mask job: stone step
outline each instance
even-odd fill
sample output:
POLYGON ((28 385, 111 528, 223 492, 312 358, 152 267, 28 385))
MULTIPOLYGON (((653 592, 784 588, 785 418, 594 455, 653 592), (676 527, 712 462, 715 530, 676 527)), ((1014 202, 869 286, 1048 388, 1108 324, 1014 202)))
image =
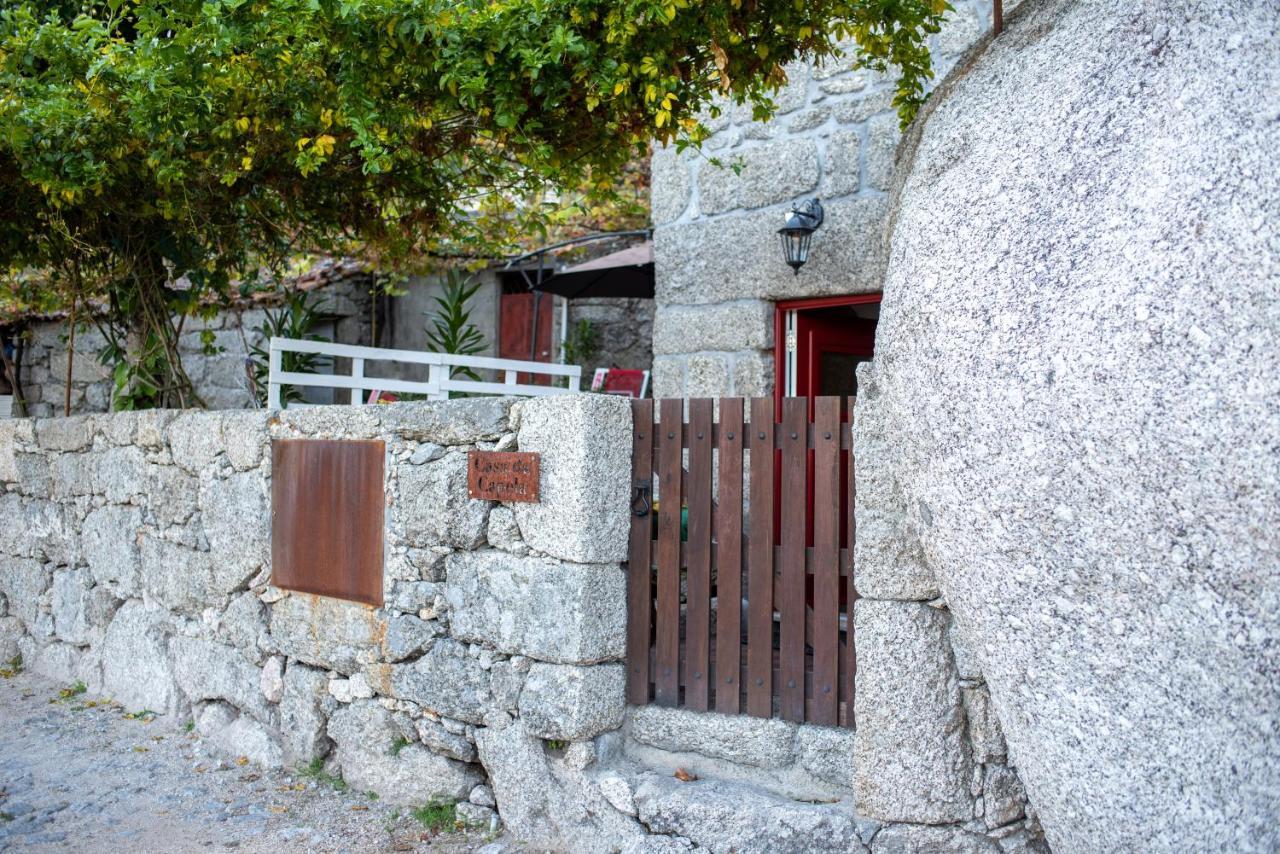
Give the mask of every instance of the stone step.
MULTIPOLYGON (((814 804, 786 799, 749 784, 711 779, 685 781, 654 771, 646 771, 631 777, 638 819, 652 833, 683 837, 699 848, 718 854, 767 851, 773 854, 819 854, 832 851, 847 854, 866 851, 851 805, 847 802, 814 804)), ((862 830, 869 835, 878 828, 874 823, 864 823, 862 830)))
POLYGON ((785 799, 810 802, 834 802, 851 798, 854 774, 854 731, 850 729, 796 724, 773 718, 721 714, 649 705, 629 709, 623 732, 623 754, 635 764, 669 776, 681 768, 703 778, 748 784, 785 799))

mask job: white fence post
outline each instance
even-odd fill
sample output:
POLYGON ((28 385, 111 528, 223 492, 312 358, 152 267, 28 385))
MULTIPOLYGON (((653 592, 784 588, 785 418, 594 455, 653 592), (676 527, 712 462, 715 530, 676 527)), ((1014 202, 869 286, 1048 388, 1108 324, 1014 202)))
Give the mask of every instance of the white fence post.
POLYGON ((279 377, 282 372, 282 353, 278 345, 279 339, 273 337, 269 344, 269 360, 268 399, 267 404, 268 408, 278 410, 282 408, 281 399, 279 377))
MULTIPOLYGON (((360 380, 364 379, 364 358, 352 358, 352 371, 351 375, 353 379, 360 380)), ((350 402, 351 405, 361 405, 365 403, 364 389, 359 387, 351 389, 350 402)))

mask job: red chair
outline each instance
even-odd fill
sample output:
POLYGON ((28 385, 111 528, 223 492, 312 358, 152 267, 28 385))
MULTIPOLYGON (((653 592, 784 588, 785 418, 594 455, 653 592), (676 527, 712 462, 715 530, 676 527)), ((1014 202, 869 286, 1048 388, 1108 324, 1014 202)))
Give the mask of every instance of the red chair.
POLYGON ((592 383, 592 390, 608 394, 612 394, 634 398, 643 398, 647 394, 650 371, 631 369, 609 368, 607 369, 598 369, 592 383))

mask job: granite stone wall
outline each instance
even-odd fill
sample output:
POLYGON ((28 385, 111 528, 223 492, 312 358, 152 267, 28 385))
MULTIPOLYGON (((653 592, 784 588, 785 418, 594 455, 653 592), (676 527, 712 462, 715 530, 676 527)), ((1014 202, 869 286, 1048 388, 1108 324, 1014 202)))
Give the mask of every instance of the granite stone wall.
POLYGON ((508 831, 512 838, 571 850, 684 851, 1043 851, 1041 840, 971 659, 950 641, 950 618, 935 589, 905 587, 859 603, 858 731, 654 707, 627 708, 624 698, 625 584, 631 420, 629 402, 601 394, 520 401, 492 399, 260 412, 140 412, 7 421, 0 430, 0 659, 113 698, 129 709, 159 712, 171 726, 189 723, 208 746, 266 767, 319 765, 356 787, 402 805, 453 801, 459 821, 508 831), (386 443, 383 603, 370 606, 276 588, 270 573, 271 440, 304 438, 381 439, 386 443), (510 504, 471 500, 466 492, 466 453, 469 449, 532 450, 542 457, 541 502, 510 504))
MULTIPOLYGON (((789 83, 776 95, 777 115, 767 122, 752 121, 750 108, 728 107, 719 118, 707 120, 713 133, 701 155, 660 148, 652 156, 652 218, 655 225, 656 311, 654 322, 654 394, 659 397, 771 394, 774 387, 774 303, 778 300, 875 292, 882 288, 882 234, 899 130, 890 76, 851 69, 852 59, 818 65, 799 63, 788 68, 789 83), (810 260, 797 277, 784 262, 776 233, 793 203, 820 196, 826 211, 825 223, 814 237, 810 260)), ((991 24, 990 0, 961 0, 931 45, 939 79, 991 24)))
POLYGON ((627 403, 614 397, 586 396, 515 404, 507 398, 372 407, 328 407, 280 412, 147 412, 8 421, 0 441, 0 514, 5 532, 0 543, 0 655, 63 682, 83 681, 90 691, 188 722, 212 745, 265 766, 302 766, 319 759, 352 784, 399 803, 460 802, 459 815, 472 822, 496 821, 477 729, 521 724, 534 739, 588 740, 623 720, 624 574, 618 562, 625 549, 626 467, 627 403), (295 437, 380 438, 386 442, 385 602, 378 608, 274 588, 270 572, 270 441, 295 437), (537 518, 524 524, 514 507, 466 497, 466 450, 518 448, 543 453, 543 499, 537 518), (521 534, 531 523, 541 530, 575 530, 615 545, 574 562, 563 555, 583 551, 570 535, 556 540, 521 534), (615 475, 583 488, 582 456, 615 475), (593 429, 561 436, 556 424, 585 422, 593 429))
MULTIPOLYGON (((186 318, 177 342, 183 363, 198 394, 209 409, 242 409, 254 406, 245 362, 251 347, 263 344, 259 330, 265 319, 264 310, 254 304, 221 310, 209 319, 186 318)), ((70 327, 63 319, 30 322, 21 371, 22 389, 29 418, 64 414, 70 327)), ((107 345, 104 336, 91 325, 77 329, 71 361, 71 413, 79 414, 109 411, 111 404, 111 367, 99 361, 107 345)), ((335 282, 313 295, 337 341, 354 344, 369 343, 367 276, 362 273, 335 282)))
POLYGON ((653 362, 653 321, 656 303, 651 299, 608 299, 586 298, 571 300, 569 307, 570 335, 580 321, 588 320, 596 334, 598 349, 589 363, 583 365, 583 385, 588 388, 596 367, 651 370, 653 362))

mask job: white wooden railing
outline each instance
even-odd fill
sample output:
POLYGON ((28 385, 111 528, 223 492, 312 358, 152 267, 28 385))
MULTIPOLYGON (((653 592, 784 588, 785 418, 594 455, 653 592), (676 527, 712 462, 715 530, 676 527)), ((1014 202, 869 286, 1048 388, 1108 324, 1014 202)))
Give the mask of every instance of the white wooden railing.
POLYGON ((272 337, 269 348, 268 408, 281 409, 281 385, 353 390, 351 401, 353 405, 365 404, 367 391, 421 394, 432 400, 445 400, 454 392, 524 396, 544 396, 579 392, 582 370, 580 366, 451 354, 347 345, 328 342, 272 337), (283 356, 285 352, 304 353, 349 359, 351 363, 351 375, 308 373, 282 370, 283 356), (428 379, 424 382, 370 376, 365 373, 365 362, 401 362, 428 366, 428 379), (502 383, 453 378, 452 374, 458 368, 470 368, 476 371, 497 371, 503 375, 502 383), (568 388, 518 383, 520 373, 568 378, 568 388))

